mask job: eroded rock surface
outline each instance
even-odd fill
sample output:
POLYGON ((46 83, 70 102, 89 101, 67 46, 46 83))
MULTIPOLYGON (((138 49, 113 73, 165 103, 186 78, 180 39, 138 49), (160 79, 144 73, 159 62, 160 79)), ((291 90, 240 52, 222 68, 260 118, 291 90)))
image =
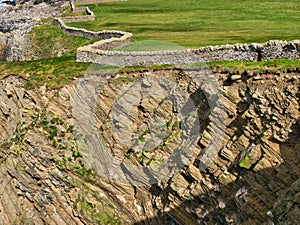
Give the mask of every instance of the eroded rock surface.
POLYGON ((87 77, 79 79, 74 83, 59 90, 47 91, 45 87, 29 89, 25 79, 15 76, 9 76, 0 81, 0 169, 0 224, 190 224, 270 224, 296 224, 299 220, 299 139, 300 135, 299 126, 299 74, 294 73, 268 74, 246 73, 235 79, 230 78, 236 74, 216 73, 212 77, 209 70, 202 71, 199 80, 192 79, 198 71, 165 70, 137 72, 97 78, 91 87, 87 77), (173 159, 164 172, 162 178, 157 171, 169 157, 173 159), (150 175, 142 182, 137 182, 141 177, 131 166, 150 175), (98 147, 89 130, 96 131, 95 136, 103 148, 100 153, 98 147), (117 173, 106 162, 112 162, 122 173, 117 173), (184 107, 185 99, 192 99, 191 107, 184 107), (211 82, 208 78, 214 78, 213 86, 205 86, 204 77, 207 83, 211 82), (185 144, 189 149, 179 148, 188 139, 192 145, 185 144), (167 98, 166 90, 173 94, 167 98), (182 117, 182 115, 193 115, 196 117, 182 117), (198 118, 195 120, 184 120, 184 118, 198 118))
POLYGON ((30 54, 30 37, 26 34, 31 31, 31 29, 39 24, 42 19, 47 18, 51 18, 59 16, 62 14, 62 7, 68 5, 66 1, 49 0, 43 1, 31 1, 20 1, 20 5, 19 3, 18 6, 10 6, 0 9, 0 61, 21 61, 27 59, 27 60, 33 58, 30 54))
POLYGON ((23 35, 29 32, 36 24, 39 21, 43 18, 52 18, 61 15, 61 7, 66 6, 66 1, 35 1, 40 4, 37 4, 33 1, 22 2, 17 6, 9 6, 4 8, 0 10, 0 32, 5 33, 14 32, 23 35))

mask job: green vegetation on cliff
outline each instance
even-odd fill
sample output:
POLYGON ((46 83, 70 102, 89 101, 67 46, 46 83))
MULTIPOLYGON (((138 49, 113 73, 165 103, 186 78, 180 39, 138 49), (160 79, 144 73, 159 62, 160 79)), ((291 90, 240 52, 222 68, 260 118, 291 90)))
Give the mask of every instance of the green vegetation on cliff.
POLYGON ((256 62, 249 62, 233 61, 213 62, 207 63, 208 66, 218 68, 226 68, 236 70, 249 70, 261 72, 267 71, 270 72, 277 72, 282 71, 284 72, 295 71, 297 68, 299 71, 300 67, 300 60, 293 60, 279 59, 275 59, 277 60, 272 60, 256 62))
MULTIPOLYGON (((150 70, 180 68, 173 65, 168 65, 140 66, 119 68, 115 67, 88 63, 79 63, 75 61, 75 55, 68 55, 60 57, 22 62, 0 62, 0 79, 8 75, 17 74, 29 80, 25 88, 31 89, 35 85, 40 86, 46 84, 48 89, 55 89, 60 88, 69 83, 77 77, 81 76, 86 73, 118 73, 116 72, 124 73, 142 70, 150 70)), ((204 63, 194 64, 199 68, 206 66, 210 66, 213 70, 218 69, 227 69, 239 71, 249 70, 261 72, 267 71, 269 72, 292 71, 299 70, 300 66, 300 60, 291 60, 281 59, 279 60, 273 60, 258 62, 249 62, 233 61, 204 63)))
POLYGON ((27 88, 32 88, 35 84, 39 86, 47 83, 47 88, 51 89, 55 88, 59 88, 63 86, 71 81, 76 77, 80 76, 85 72, 91 63, 77 63, 75 60, 75 56, 71 55, 56 58, 44 59, 34 61, 18 62, 5 62, 0 63, 0 78, 13 74, 18 74, 29 80, 27 88))

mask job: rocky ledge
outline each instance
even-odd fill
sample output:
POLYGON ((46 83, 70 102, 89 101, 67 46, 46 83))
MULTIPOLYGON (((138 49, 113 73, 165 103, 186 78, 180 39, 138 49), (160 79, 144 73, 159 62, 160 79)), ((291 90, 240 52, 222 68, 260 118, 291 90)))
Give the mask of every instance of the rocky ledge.
POLYGON ((300 88, 299 73, 286 73, 274 74, 256 73, 230 74, 220 71, 213 74, 208 71, 174 70, 142 71, 101 77, 90 74, 59 90, 46 91, 46 87, 33 87, 26 79, 16 76, 9 76, 0 81, 0 179, 0 224, 227 224, 297 224, 299 220, 299 146, 299 120, 300 116, 299 107, 300 88), (139 172, 144 172, 145 176, 140 176, 139 172), (99 148, 99 141, 104 148, 99 148), (164 161, 170 163, 165 166, 164 161))

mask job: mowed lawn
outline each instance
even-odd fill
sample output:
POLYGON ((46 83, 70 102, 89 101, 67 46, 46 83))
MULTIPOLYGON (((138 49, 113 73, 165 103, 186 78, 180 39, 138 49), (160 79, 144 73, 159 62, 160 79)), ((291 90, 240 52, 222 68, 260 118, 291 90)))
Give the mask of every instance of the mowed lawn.
POLYGON ((73 26, 86 28, 97 31, 106 29, 123 30, 134 33, 134 40, 157 40, 166 41, 182 45, 186 47, 196 47, 210 45, 232 43, 240 43, 263 42, 272 39, 282 39, 287 40, 300 39, 300 4, 298 0, 146 0, 130 0, 118 2, 102 3, 88 6, 96 13, 96 20, 92 21, 76 23, 72 23, 73 26))

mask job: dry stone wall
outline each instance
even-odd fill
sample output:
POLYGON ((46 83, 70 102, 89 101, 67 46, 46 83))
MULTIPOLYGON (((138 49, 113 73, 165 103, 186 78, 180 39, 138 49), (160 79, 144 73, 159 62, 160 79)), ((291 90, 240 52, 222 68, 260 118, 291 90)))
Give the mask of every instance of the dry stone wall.
MULTIPOLYGON (((115 31, 111 30, 107 31, 95 32, 80 28, 71 27, 66 25, 64 21, 66 19, 62 18, 57 18, 52 22, 56 25, 65 33, 71 35, 83 37, 90 39, 101 39, 97 45, 99 49, 103 49, 101 47, 101 42, 102 44, 104 39, 110 39, 111 42, 114 42, 126 39, 130 39, 130 41, 132 36, 130 33, 119 31, 115 31)), ((68 16, 67 21, 69 21, 68 18, 69 18, 68 16)))
POLYGON ((93 15, 87 15, 85 16, 71 16, 65 17, 64 16, 63 21, 67 23, 75 22, 88 21, 95 20, 95 16, 93 15))
POLYGON ((69 16, 61 18, 66 23, 74 22, 87 21, 95 20, 95 16, 93 12, 87 7, 82 7, 76 8, 73 2, 72 1, 68 2, 70 3, 71 11, 74 13, 81 13, 85 12, 86 14, 87 15, 75 16, 69 16))
MULTIPOLYGON (((96 19, 94 14, 87 6, 86 8, 87 15, 85 16, 55 19, 54 22, 56 24, 67 34, 79 36, 91 39, 99 39, 101 40, 90 45, 84 46, 77 49, 77 56, 76 58, 78 62, 91 62, 101 64, 106 64, 118 66, 146 66, 158 64, 188 64, 200 62, 223 61, 231 61, 235 60, 242 61, 257 61, 273 59, 279 59, 283 58, 288 59, 300 59, 300 40, 288 41, 273 40, 260 44, 255 43, 249 44, 240 44, 202 47, 198 49, 193 49, 166 51, 150 51, 146 52, 136 51, 124 51, 112 50, 130 44, 132 37, 131 33, 120 31, 109 31, 95 32, 84 29, 71 27, 65 25, 65 22, 72 22, 96 19)), ((77 10, 72 2, 71 4, 72 10, 77 10)))
MULTIPOLYGON (((289 59, 299 59, 300 55, 299 46, 300 42, 297 40, 292 42, 276 41, 272 41, 262 44, 254 44, 246 45, 248 44, 240 45, 240 44, 225 46, 221 46, 207 47, 196 49, 179 50, 169 51, 129 52, 127 51, 108 51, 103 49, 109 49, 108 47, 102 48, 98 42, 98 48, 91 48, 91 46, 85 46, 77 49, 77 62, 90 62, 102 64, 107 64, 119 66, 136 66, 140 65, 147 66, 157 64, 180 64, 182 63, 187 64, 200 62, 223 61, 231 61, 235 60, 242 61, 255 61, 284 58, 289 59)), ((115 39, 106 41, 106 46, 110 44, 114 44, 114 41, 120 41, 115 39)))
POLYGON ((84 12, 85 10, 85 8, 81 7, 77 8, 75 7, 74 2, 70 1, 69 3, 70 3, 71 10, 73 13, 84 12))
POLYGON ((299 59, 300 57, 300 42, 299 40, 295 40, 290 42, 282 41, 270 41, 266 43, 263 45, 259 46, 261 51, 261 59, 258 60, 280 59, 282 58, 291 59, 299 59))
POLYGON ((94 15, 93 11, 92 11, 87 7, 83 8, 83 7, 76 8, 75 4, 73 3, 75 2, 70 1, 69 4, 70 2, 71 11, 74 13, 79 13, 86 12, 87 15, 94 15))

